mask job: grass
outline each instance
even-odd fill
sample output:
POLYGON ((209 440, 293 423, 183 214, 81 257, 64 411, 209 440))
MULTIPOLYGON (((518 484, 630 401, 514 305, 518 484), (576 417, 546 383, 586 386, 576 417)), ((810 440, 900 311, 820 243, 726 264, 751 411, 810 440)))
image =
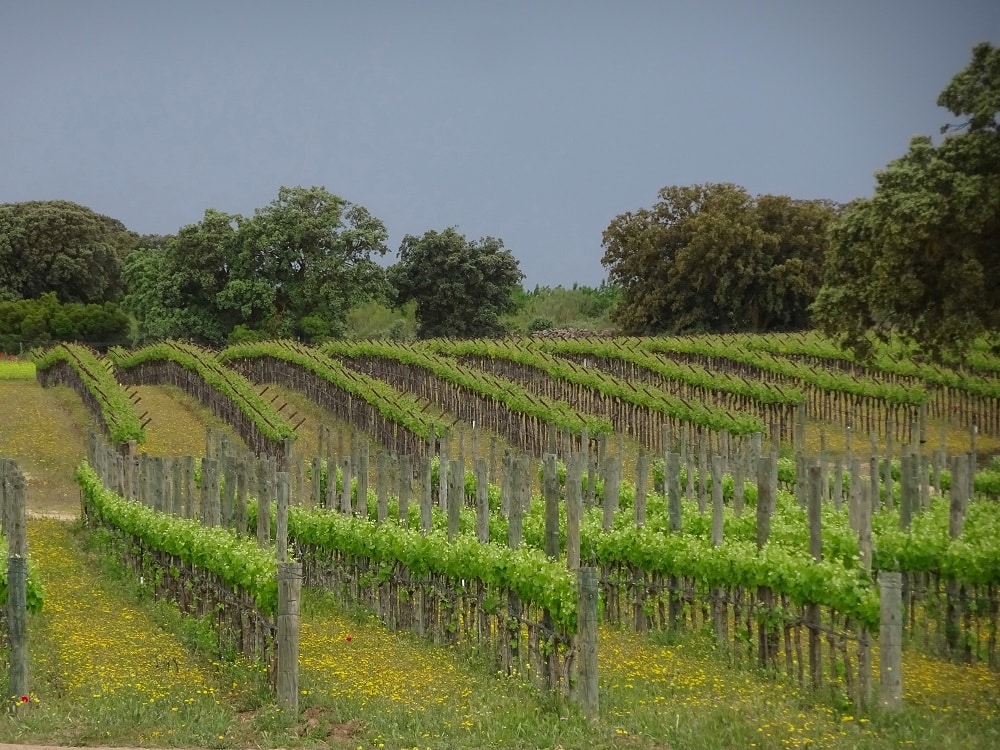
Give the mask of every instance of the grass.
POLYGON ((0 381, 19 380, 35 380, 36 376, 35 363, 22 361, 0 358, 0 381))

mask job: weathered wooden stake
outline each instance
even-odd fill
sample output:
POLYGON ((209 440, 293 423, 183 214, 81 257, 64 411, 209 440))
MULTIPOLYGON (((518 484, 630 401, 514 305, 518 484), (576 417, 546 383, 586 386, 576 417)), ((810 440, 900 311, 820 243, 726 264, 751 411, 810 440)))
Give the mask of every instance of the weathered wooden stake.
POLYGON ((545 505, 545 550, 548 557, 555 559, 559 557, 560 549, 559 516, 559 483, 556 462, 556 456, 553 452, 543 455, 543 490, 545 505))
POLYGON ((880 628, 879 635, 880 657, 880 703, 883 709, 890 711, 899 711, 902 707, 903 678, 901 664, 903 623, 902 618, 902 574, 898 572, 882 572, 879 577, 880 595, 880 628))
POLYGON ((285 712, 294 715, 298 715, 298 700, 299 646, 302 569, 301 563, 281 562, 278 566, 278 610, 276 620, 277 658, 277 694, 279 707, 285 712))
POLYGON ((578 622, 577 647, 579 667, 576 697, 584 716, 588 721, 595 722, 599 717, 597 639, 598 631, 598 578, 597 569, 593 567, 584 567, 577 570, 578 593, 577 622, 578 622))
POLYGON ((476 485, 476 520, 477 538, 479 542, 484 544, 488 543, 490 538, 489 525, 489 511, 488 463, 484 457, 476 457, 473 463, 476 485))
POLYGON ((450 461, 447 476, 450 487, 446 495, 448 527, 448 540, 454 539, 458 535, 460 527, 460 516, 464 498, 464 466, 461 457, 450 461))
POLYGON ((570 457, 567 468, 566 492, 567 514, 567 568, 574 571, 580 567, 581 544, 580 539, 580 526, 583 509, 583 493, 582 489, 583 473, 583 468, 586 458, 585 454, 579 453, 570 457))
POLYGON ((277 508, 276 523, 276 558, 278 563, 284 563, 288 561, 288 515, 290 500, 290 487, 289 476, 287 472, 278 472, 276 476, 276 504, 277 508))

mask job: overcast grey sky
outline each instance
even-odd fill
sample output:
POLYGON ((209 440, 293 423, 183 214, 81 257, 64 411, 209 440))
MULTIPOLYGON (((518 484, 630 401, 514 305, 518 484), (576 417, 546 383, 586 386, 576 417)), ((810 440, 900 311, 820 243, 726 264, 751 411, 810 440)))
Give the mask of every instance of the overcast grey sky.
POLYGON ((206 208, 249 215, 275 198, 280 185, 320 185, 374 212, 389 228, 391 261, 403 236, 454 225, 468 237, 499 236, 519 260, 528 285, 598 284, 603 278, 601 233, 616 214, 652 204, 661 186, 729 181, 757 192, 845 201, 872 193, 874 172, 905 151, 911 135, 936 133, 949 115, 934 105, 939 92, 968 61, 978 41, 1000 42, 1000 3, 995 0, 737 1, 523 2, 344 2, 0 0, 0 202, 67 198, 119 219, 136 232, 168 234, 201 218, 206 208))

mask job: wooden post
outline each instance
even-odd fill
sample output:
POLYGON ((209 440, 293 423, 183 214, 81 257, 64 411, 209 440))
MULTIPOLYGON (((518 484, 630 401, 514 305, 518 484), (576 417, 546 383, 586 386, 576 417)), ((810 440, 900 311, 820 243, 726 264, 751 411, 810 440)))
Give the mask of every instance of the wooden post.
POLYGON ((543 455, 543 490, 545 505, 545 547, 546 555, 552 559, 558 559, 560 551, 559 512, 559 483, 556 462, 556 456, 553 452, 543 455))
POLYGON ((721 546, 723 538, 723 525, 724 521, 723 512, 723 489, 722 484, 723 458, 717 454, 712 456, 711 463, 712 493, 712 543, 713 547, 721 546))
POLYGON ((621 463, 620 457, 610 457, 606 460, 604 472, 605 474, 604 493, 602 505, 603 509, 603 529, 607 531, 613 528, 615 514, 618 512, 619 502, 621 463))
MULTIPOLYGON (((815 465, 808 468, 808 513, 810 548, 810 554, 817 562, 822 560, 822 532, 823 472, 821 467, 815 465)), ((807 603, 805 610, 805 619, 809 630, 808 634, 809 664, 813 687, 819 688, 822 676, 820 620, 820 605, 815 603, 807 603)))
MULTIPOLYGON (((679 534, 682 527, 682 515, 680 473, 681 457, 675 453, 668 453, 666 457, 665 478, 667 493, 667 505, 669 529, 672 534, 679 534)), ((678 630, 681 610, 680 577, 673 573, 668 576, 669 597, 668 602, 668 622, 671 630, 678 630)))
MULTIPOLYGON (((159 512, 164 512, 167 506, 166 505, 164 461, 162 456, 152 456, 148 468, 150 476, 151 500, 151 507, 159 512)), ((203 467, 203 477, 204 475, 204 465, 203 467)))
POLYGON ((409 506, 412 490, 412 483, 413 477, 411 459, 410 455, 404 454, 399 457, 398 494, 398 504, 399 522, 404 526, 409 526, 409 506))
MULTIPOLYGON (((772 457, 763 456, 757 459, 756 471, 758 492, 756 514, 757 547, 759 551, 767 542, 770 532, 771 497, 772 487, 772 457)), ((758 620, 758 662, 761 669, 766 669, 776 657, 776 643, 766 616, 758 620)), ((767 615, 773 604, 773 593, 769 587, 758 586, 757 596, 767 615)))
POLYGON ((583 509, 583 466, 587 456, 582 453, 571 455, 568 460, 566 485, 567 539, 567 568, 574 571, 580 567, 581 542, 580 537, 580 526, 583 509))
POLYGON ((879 461, 877 455, 873 454, 869 461, 869 490, 871 498, 873 513, 881 509, 882 505, 880 493, 879 461))
POLYGON ((666 477, 669 530, 673 533, 680 533, 682 520, 681 515, 682 510, 680 476, 680 456, 675 453, 668 453, 666 464, 666 477))
POLYGON ((297 717, 299 692, 298 683, 300 617, 302 569, 301 563, 280 562, 278 566, 278 610, 276 618, 277 660, 277 684, 278 704, 282 711, 297 717))
POLYGON ((270 511, 274 487, 270 464, 270 460, 262 457, 258 462, 258 498, 257 521, 257 541, 259 546, 266 547, 270 544, 270 511))
POLYGON ((443 513, 447 513, 448 497, 448 481, 449 459, 449 432, 446 430, 439 443, 439 467, 438 488, 439 508, 443 513))
MULTIPOLYGON (((870 574, 872 562, 872 546, 870 485, 860 482, 861 462, 859 458, 851 456, 848 467, 851 478, 851 489, 849 497, 849 514, 852 527, 858 535, 859 542, 860 562, 863 569, 870 574)), ((855 692, 852 699, 858 709, 864 710, 870 702, 872 662, 871 645, 871 635, 866 626, 856 627, 857 639, 858 676, 855 692)))
POLYGON ((222 526, 232 529, 235 511, 236 477, 236 457, 231 454, 227 454, 222 457, 223 467, 222 496, 220 521, 222 526))
POLYGON ((489 501, 488 468, 487 460, 482 457, 476 457, 473 462, 476 485, 476 522, 477 538, 480 543, 484 544, 488 543, 490 538, 489 521, 489 501))
MULTIPOLYGON (((723 542, 724 520, 723 515, 723 496, 722 479, 724 459, 717 454, 712 456, 711 463, 712 489, 712 546, 716 548, 722 546, 723 542)), ((721 648, 725 649, 728 642, 728 609, 724 599, 724 590, 720 588, 715 588, 711 591, 713 628, 718 642, 721 648)))
POLYGON ((450 461, 447 475, 450 486, 446 495, 448 527, 448 539, 451 540, 458 536, 460 528, 460 516, 464 498, 464 466, 461 457, 450 461))
POLYGON ((324 500, 322 492, 322 460, 318 457, 314 457, 311 462, 312 494, 311 492, 313 507, 319 508, 324 505, 324 500))
POLYGON ((699 514, 704 515, 707 509, 707 501, 708 465, 708 456, 707 447, 708 435, 702 432, 699 444, 698 471, 698 506, 699 514))
POLYGON ((355 511, 357 516, 363 519, 367 519, 368 515, 368 496, 369 474, 369 449, 367 444, 361 444, 359 452, 356 488, 357 488, 356 494, 355 511))
POLYGON ((890 508, 894 507, 892 468, 894 423, 891 418, 887 421, 886 434, 886 451, 885 462, 883 468, 883 482, 885 490, 885 507, 890 508))
POLYGON ((278 563, 286 563, 288 559, 287 551, 288 547, 288 517, 290 494, 289 476, 287 472, 278 472, 276 476, 276 503, 277 507, 276 526, 276 558, 278 563))
POLYGON ((648 457, 644 449, 640 448, 636 464, 636 478, 634 504, 634 517, 635 525, 640 528, 644 526, 646 521, 647 480, 648 478, 649 462, 648 457))
MULTIPOLYGON (((968 499, 968 484, 967 476, 971 468, 971 462, 968 454, 959 454, 952 457, 951 466, 951 481, 949 515, 949 538, 953 540, 961 536, 964 524, 964 517, 968 499)), ((961 617, 962 613, 961 584, 957 580, 949 578, 946 583, 945 641, 949 650, 956 653, 961 643, 961 617)))
POLYGON ((733 500, 733 508, 734 516, 738 518, 741 517, 744 508, 745 490, 745 472, 748 465, 748 443, 745 439, 741 446, 741 450, 734 463, 733 470, 734 487, 733 500))
POLYGON ((913 465, 916 457, 905 453, 901 458, 900 499, 899 517, 901 530, 909 530, 915 505, 919 500, 914 482, 916 475, 913 465))
POLYGON ((240 534, 248 533, 247 524, 247 499, 249 490, 251 466, 250 459, 245 458, 237 460, 236 471, 236 489, 233 524, 236 531, 240 534))
POLYGON ((595 722, 599 717, 597 639, 598 631, 598 580, 597 569, 593 567, 582 567, 577 572, 578 595, 577 618, 578 625, 577 640, 577 649, 579 664, 578 681, 576 695, 584 717, 591 722, 595 722))
POLYGON ((10 666, 8 696, 18 697, 29 694, 29 637, 27 623, 27 582, 26 483, 23 474, 14 466, 8 465, 9 479, 0 476, 0 483, 6 483, 8 488, 5 494, 5 531, 8 545, 7 576, 7 598, 6 609, 8 636, 10 647, 10 666))
POLYGON ((880 703, 883 709, 889 711, 899 711, 902 707, 903 678, 901 666, 902 642, 902 574, 898 572, 882 572, 879 577, 880 593, 880 703))
POLYGON ((523 531, 522 525, 524 504, 522 494, 525 481, 524 475, 527 470, 527 460, 518 456, 511 463, 511 489, 512 495, 510 503, 508 522, 508 545, 512 550, 521 547, 523 531))
POLYGON ((433 502, 432 489, 432 456, 428 453, 423 458, 421 462, 421 487, 420 508, 421 530, 426 533, 432 529, 432 506, 433 502))
POLYGON ((347 515, 352 515, 352 494, 353 484, 352 463, 351 458, 346 456, 341 459, 341 467, 342 481, 340 500, 340 512, 347 515))
POLYGON ((389 473, 389 455, 384 451, 379 451, 376 456, 376 490, 377 504, 376 517, 377 523, 381 524, 387 520, 388 516, 388 495, 389 473))
MULTIPOLYGON (((215 526, 219 525, 220 510, 218 460, 206 458, 202 462, 201 503, 201 523, 206 526, 215 526)), ((154 466, 154 476, 159 473, 154 466)))

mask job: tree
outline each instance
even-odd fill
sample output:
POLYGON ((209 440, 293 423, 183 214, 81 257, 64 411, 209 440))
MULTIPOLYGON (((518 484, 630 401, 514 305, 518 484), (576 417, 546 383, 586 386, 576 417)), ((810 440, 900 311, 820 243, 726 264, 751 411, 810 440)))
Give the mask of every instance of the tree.
POLYGON ((137 236, 127 230, 121 222, 69 201, 33 201, 0 205, 0 299, 35 299, 47 292, 54 292, 61 301, 91 303, 116 300, 121 294, 120 278, 122 257, 134 246, 137 236))
POLYGON ((384 224, 365 209, 321 188, 282 187, 276 200, 263 209, 257 209, 253 219, 238 219, 238 249, 229 282, 219 295, 219 305, 236 311, 242 322, 278 336, 302 336, 315 339, 341 334, 344 330, 346 314, 353 306, 384 292, 384 272, 373 260, 373 256, 385 254, 388 234, 384 224))
POLYGON ((941 128, 946 137, 936 146, 928 136, 911 139, 909 151, 877 174, 874 196, 851 203, 834 226, 822 288, 813 308, 815 322, 824 332, 862 357, 870 353, 873 341, 898 336, 933 358, 961 358, 978 337, 987 337, 996 347, 1000 328, 1000 193, 1000 50, 986 43, 975 46, 971 63, 953 78, 936 102, 964 121, 941 128))
POLYGON ((365 210, 321 188, 281 188, 277 199, 250 218, 208 209, 200 222, 186 226, 166 242, 165 250, 145 249, 130 255, 125 272, 130 290, 125 304, 139 319, 139 339, 169 336, 189 338, 217 346, 233 336, 245 337, 274 336, 318 339, 338 334, 344 329, 346 313, 354 304, 384 291, 384 274, 371 257, 386 252, 384 225, 365 210))
POLYGON ((603 233, 604 255, 601 262, 609 269, 609 281, 621 288, 621 299, 611 318, 626 331, 640 333, 703 331, 759 331, 805 327, 808 322, 807 310, 819 287, 828 226, 838 209, 829 201, 805 201, 767 194, 754 198, 743 188, 729 183, 665 187, 659 193, 659 201, 651 208, 618 215, 603 233))
POLYGON ((440 232, 429 230, 421 237, 407 235, 402 241, 398 254, 398 262, 388 269, 388 278, 395 290, 397 304, 415 300, 419 336, 425 338, 446 336, 464 338, 498 336, 506 332, 499 318, 514 309, 513 295, 524 277, 516 260, 500 239, 489 237, 471 242, 452 227, 440 232))

